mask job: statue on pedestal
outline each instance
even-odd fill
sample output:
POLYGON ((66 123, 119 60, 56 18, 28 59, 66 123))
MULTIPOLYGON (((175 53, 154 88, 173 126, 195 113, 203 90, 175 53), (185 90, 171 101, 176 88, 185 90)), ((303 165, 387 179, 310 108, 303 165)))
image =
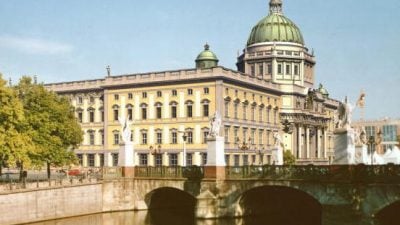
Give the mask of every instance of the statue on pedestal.
POLYGON ((215 137, 219 136, 220 129, 221 123, 222 123, 220 114, 216 111, 213 116, 210 120, 210 130, 209 137, 215 137))
POLYGON ((277 132, 276 131, 273 135, 274 141, 274 146, 277 147, 281 147, 281 142, 282 142, 280 134, 277 132))
POLYGON ((130 126, 133 122, 128 119, 130 118, 124 117, 119 117, 118 120, 121 126, 122 130, 122 134, 121 136, 124 143, 132 142, 131 141, 131 130, 130 126))
POLYGON ((348 101, 346 96, 344 103, 340 103, 338 110, 338 128, 343 128, 347 129, 350 128, 352 116, 353 107, 348 101))

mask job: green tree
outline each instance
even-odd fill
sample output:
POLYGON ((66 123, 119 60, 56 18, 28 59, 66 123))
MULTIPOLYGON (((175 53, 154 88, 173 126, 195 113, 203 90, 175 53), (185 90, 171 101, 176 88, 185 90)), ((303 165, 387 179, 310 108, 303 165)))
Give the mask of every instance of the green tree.
POLYGON ((50 178, 50 166, 64 166, 76 162, 76 157, 72 149, 82 142, 82 133, 81 128, 74 115, 73 108, 67 99, 47 90, 42 84, 32 83, 31 77, 23 77, 15 88, 16 88, 19 97, 23 104, 24 112, 26 120, 29 126, 29 132, 36 150, 30 154, 33 163, 39 166, 46 165, 48 178, 50 178))
POLYGON ((0 175, 2 172, 2 167, 6 166, 14 166, 19 165, 22 172, 24 164, 29 163, 28 153, 33 150, 30 136, 27 131, 27 125, 25 122, 23 107, 16 94, 15 90, 7 86, 0 73, 0 175))
POLYGON ((284 161, 284 165, 294 165, 296 161, 295 157, 293 155, 290 150, 285 150, 287 151, 284 151, 283 159, 284 161))

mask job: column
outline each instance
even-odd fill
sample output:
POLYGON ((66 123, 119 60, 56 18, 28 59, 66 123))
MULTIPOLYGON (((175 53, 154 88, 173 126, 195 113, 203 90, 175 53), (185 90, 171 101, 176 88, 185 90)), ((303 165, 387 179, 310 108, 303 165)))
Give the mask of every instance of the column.
POLYGON ((155 166, 155 155, 151 154, 150 152, 148 155, 148 166, 155 166))
POLYGON ((95 167, 100 167, 100 156, 97 152, 94 157, 95 157, 95 165, 94 163, 95 167))
POLYGON ((306 136, 305 134, 306 140, 306 158, 309 159, 310 157, 310 138, 309 136, 310 130, 308 126, 306 126, 306 136))
POLYGON ((82 165, 83 167, 87 167, 88 165, 88 161, 87 163, 88 159, 87 154, 82 154, 82 165))
POLYGON ((323 129, 323 156, 325 160, 327 157, 327 149, 328 151, 327 146, 327 133, 325 129, 323 129))
POLYGON ((302 150, 303 152, 302 146, 303 142, 302 135, 302 127, 300 124, 298 127, 297 139, 298 143, 297 149, 299 153, 298 157, 301 158, 302 158, 302 150))
POLYGON ((322 142, 321 134, 322 136, 321 129, 319 128, 317 128, 317 132, 316 143, 317 158, 321 158, 321 140, 322 142))

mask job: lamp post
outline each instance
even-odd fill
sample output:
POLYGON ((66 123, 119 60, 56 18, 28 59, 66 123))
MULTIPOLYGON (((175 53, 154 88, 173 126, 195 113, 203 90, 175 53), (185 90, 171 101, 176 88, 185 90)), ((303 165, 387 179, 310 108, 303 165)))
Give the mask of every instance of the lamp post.
POLYGON ((371 161, 371 165, 373 165, 373 145, 375 144, 375 140, 373 136, 370 136, 368 142, 370 149, 371 161))
POLYGON ((182 131, 181 131, 178 133, 182 133, 183 147, 183 154, 182 161, 183 159, 182 166, 182 167, 186 167, 186 143, 187 137, 186 132, 182 131))

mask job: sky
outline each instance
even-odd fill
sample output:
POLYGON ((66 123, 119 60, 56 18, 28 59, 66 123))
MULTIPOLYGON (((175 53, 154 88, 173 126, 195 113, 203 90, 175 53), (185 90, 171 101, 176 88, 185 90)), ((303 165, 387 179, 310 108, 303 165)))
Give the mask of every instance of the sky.
MULTIPOLYGON (((23 0, 0 0, 0 71, 5 79, 17 82, 22 75, 37 75, 40 82, 46 83, 103 78, 106 74, 106 66, 110 65, 112 74, 116 75, 189 68, 193 68, 195 58, 203 49, 204 44, 208 42, 218 57, 222 66, 234 69, 238 52, 243 50, 252 27, 261 19, 268 14, 268 0, 205 0, 199 1, 177 0, 138 0, 134 1, 128 0, 70 0, 66 1, 44 0, 27 1, 23 0)), ((314 49, 316 57, 316 89, 320 82, 328 89, 331 97, 341 100, 347 95, 354 104, 363 88, 366 94, 365 119, 400 118, 400 0, 337 0, 333 1, 311 0, 283 0, 283 13, 299 26, 309 49, 314 49)), ((355 109, 354 114, 356 120, 360 114, 359 109, 355 109)))

